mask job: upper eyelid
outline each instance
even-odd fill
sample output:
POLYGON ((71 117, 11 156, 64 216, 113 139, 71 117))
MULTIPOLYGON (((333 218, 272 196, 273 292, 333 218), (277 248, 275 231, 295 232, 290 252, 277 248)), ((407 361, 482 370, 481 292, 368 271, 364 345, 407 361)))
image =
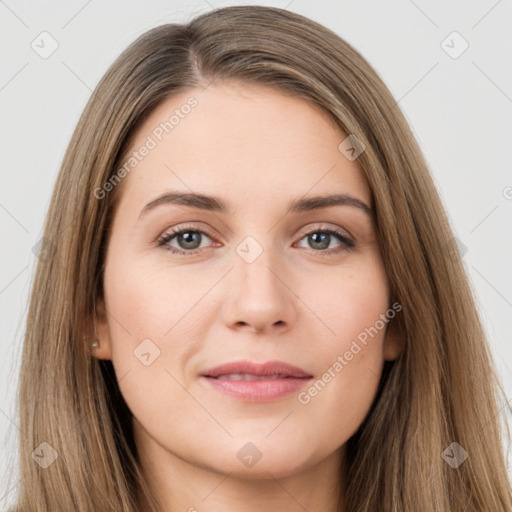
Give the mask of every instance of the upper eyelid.
POLYGON ((346 232, 348 238, 355 239, 351 233, 345 228, 338 226, 334 227, 328 223, 315 223, 311 226, 303 228, 298 232, 305 235, 312 232, 317 231, 341 231, 346 232))

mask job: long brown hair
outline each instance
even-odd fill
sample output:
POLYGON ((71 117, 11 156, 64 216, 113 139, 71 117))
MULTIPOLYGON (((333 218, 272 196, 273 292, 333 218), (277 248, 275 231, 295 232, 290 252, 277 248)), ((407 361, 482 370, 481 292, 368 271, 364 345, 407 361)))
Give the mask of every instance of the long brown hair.
POLYGON ((156 511, 133 442, 130 413, 120 393, 111 362, 92 358, 86 347, 94 338, 95 305, 102 294, 102 274, 111 218, 121 187, 114 187, 100 199, 96 193, 121 167, 134 132, 157 105, 173 94, 220 81, 233 80, 269 86, 321 106, 345 135, 354 134, 366 148, 357 158, 372 191, 381 250, 394 297, 404 309, 395 319, 406 344, 398 360, 386 365, 372 409, 356 433, 348 441, 343 471, 346 475, 346 512, 448 512, 459 511, 511 512, 512 495, 505 465, 497 401, 503 395, 461 260, 453 249, 453 234, 420 149, 392 95, 368 62, 351 46, 332 31, 300 15, 270 7, 243 6, 216 9, 185 24, 164 24, 143 34, 118 57, 97 86, 75 130, 60 169, 45 224, 41 256, 35 273, 24 343, 19 394, 20 469, 16 512, 55 510, 136 512, 143 502, 156 511), (46 468, 35 462, 33 452, 52 454, 58 457, 46 468), (467 453, 467 458, 455 467, 447 462, 447 455, 467 453))

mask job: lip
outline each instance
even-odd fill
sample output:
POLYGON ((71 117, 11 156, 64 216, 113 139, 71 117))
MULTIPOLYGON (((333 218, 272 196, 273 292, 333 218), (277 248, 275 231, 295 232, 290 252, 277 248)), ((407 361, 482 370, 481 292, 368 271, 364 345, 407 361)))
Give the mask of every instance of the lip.
POLYGON ((255 402, 265 402, 279 400, 292 393, 296 392, 312 379, 312 375, 297 367, 281 361, 271 361, 261 364, 254 363, 249 361, 239 361, 225 364, 209 369, 201 373, 201 380, 216 391, 226 394, 244 401, 255 402), (231 380, 224 377, 231 374, 245 374, 259 380, 231 380))
POLYGON ((300 368, 281 361, 271 361, 261 364, 248 361, 237 361, 228 363, 206 370, 201 373, 202 376, 215 377, 231 374, 248 374, 258 376, 269 376, 281 375, 285 377, 305 378, 312 376, 300 368))

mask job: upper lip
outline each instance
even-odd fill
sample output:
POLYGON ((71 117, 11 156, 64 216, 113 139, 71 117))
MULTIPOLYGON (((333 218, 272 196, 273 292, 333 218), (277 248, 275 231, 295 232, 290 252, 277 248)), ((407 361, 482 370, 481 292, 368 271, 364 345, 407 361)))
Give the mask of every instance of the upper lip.
POLYGON ((224 364, 207 370, 201 373, 202 376, 215 377, 232 374, 248 374, 258 376, 268 376, 281 375, 284 377, 309 378, 313 376, 297 367, 281 361, 271 361, 260 364, 247 361, 239 361, 224 364))

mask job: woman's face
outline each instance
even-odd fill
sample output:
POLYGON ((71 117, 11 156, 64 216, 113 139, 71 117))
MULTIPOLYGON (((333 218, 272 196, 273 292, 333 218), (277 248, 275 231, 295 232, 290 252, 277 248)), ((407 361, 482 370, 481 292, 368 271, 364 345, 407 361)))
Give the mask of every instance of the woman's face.
POLYGON ((399 353, 399 343, 387 321, 396 313, 390 302, 388 283, 372 217, 364 205, 371 206, 371 193, 357 160, 337 147, 346 138, 319 108, 266 87, 226 83, 182 93, 163 102, 145 121, 134 138, 122 185, 122 194, 114 216, 104 275, 104 301, 96 327, 100 344, 94 355, 112 360, 123 397, 133 414, 137 447, 163 467, 177 460, 224 473, 285 476, 328 460, 338 468, 342 447, 366 417, 374 398, 385 359, 395 359, 399 353), (329 196, 345 199, 331 204, 315 199, 329 196), (235 366, 214 371, 231 362, 235 366))

